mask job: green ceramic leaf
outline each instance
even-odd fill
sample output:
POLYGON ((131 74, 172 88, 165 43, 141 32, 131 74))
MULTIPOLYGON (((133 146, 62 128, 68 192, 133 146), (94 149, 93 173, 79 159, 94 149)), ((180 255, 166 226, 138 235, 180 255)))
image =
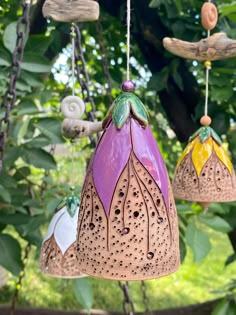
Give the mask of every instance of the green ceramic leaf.
POLYGON ((117 97, 116 101, 115 99, 115 104, 112 116, 112 119, 117 128, 120 129, 124 125, 130 114, 130 106, 129 97, 128 95, 132 93, 124 93, 117 97))
POLYGON ((189 138, 189 142, 190 142, 199 135, 199 134, 201 130, 201 128, 199 129, 189 138))
POLYGON ((70 196, 66 198, 66 204, 67 210, 70 216, 73 217, 74 217, 75 214, 80 201, 80 199, 76 196, 72 195, 74 196, 70 196))
POLYGON ((214 140, 220 145, 222 144, 222 141, 218 134, 211 128, 209 129, 211 129, 211 133, 214 140))
POLYGON ((61 200, 57 205, 55 209, 56 209, 56 211, 61 209, 63 206, 64 208, 64 206, 66 202, 66 198, 65 198, 61 200))
POLYGON ((209 127, 203 126, 205 127, 201 127, 200 130, 199 137, 201 142, 204 143, 211 135, 211 128, 209 127))
POLYGON ((130 98, 130 102, 132 110, 132 112, 136 119, 142 123, 146 125, 148 124, 148 113, 144 105, 141 101, 136 95, 132 94, 131 94, 130 98))

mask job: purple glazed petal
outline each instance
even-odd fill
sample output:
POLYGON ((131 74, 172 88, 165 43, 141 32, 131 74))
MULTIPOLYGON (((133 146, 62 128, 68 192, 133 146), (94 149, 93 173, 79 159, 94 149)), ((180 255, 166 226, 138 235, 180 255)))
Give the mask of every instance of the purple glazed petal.
POLYGON ((159 187, 163 195, 167 209, 169 208, 168 197, 168 177, 166 167, 158 147, 156 142, 148 125, 145 129, 138 124, 134 119, 131 119, 132 140, 134 153, 138 159, 148 171, 154 179, 159 187))
POLYGON ((96 189, 101 200, 103 204, 107 216, 109 215, 110 207, 111 202, 116 185, 118 180, 128 161, 132 148, 131 143, 130 128, 130 124, 129 119, 119 131, 115 126, 112 121, 104 133, 99 143, 95 153, 93 157, 93 163, 92 167, 93 171, 93 177, 96 189))

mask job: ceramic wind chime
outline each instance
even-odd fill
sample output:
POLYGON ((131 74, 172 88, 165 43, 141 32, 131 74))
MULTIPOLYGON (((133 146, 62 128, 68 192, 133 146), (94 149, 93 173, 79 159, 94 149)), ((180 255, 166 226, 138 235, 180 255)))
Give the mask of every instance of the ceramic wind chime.
POLYGON ((212 202, 224 202, 236 200, 236 180, 234 170, 228 154, 222 144, 221 139, 211 127, 211 119, 208 115, 209 74, 211 67, 211 61, 232 57, 236 56, 235 41, 230 39, 223 33, 216 33, 210 37, 210 31, 215 28, 218 20, 218 14, 216 6, 209 1, 202 6, 202 25, 208 32, 208 37, 197 43, 191 43, 172 38, 165 38, 163 42, 166 49, 175 54, 182 57, 199 61, 205 61, 206 73, 206 90, 205 113, 200 122, 202 126, 189 140, 189 142, 178 162, 173 182, 173 190, 176 198, 200 202, 205 208, 212 202))
POLYGON ((110 279, 127 280, 142 280, 164 276, 176 271, 179 266, 179 246, 178 225, 175 205, 171 187, 164 162, 148 124, 148 114, 146 108, 137 96, 133 93, 134 87, 132 82, 128 81, 123 83, 123 92, 115 101, 103 125, 105 130, 90 162, 82 193, 80 210, 78 220, 77 240, 78 244, 78 261, 81 271, 89 275, 110 279))
MULTIPOLYGON (((130 65, 130 0, 128 0, 127 37, 127 79, 122 86, 123 92, 115 101, 102 125, 96 125, 97 131, 103 126, 104 131, 92 157, 88 168, 82 192, 77 229, 77 263, 81 272, 97 277, 118 280, 142 280, 161 277, 177 270, 180 262, 179 249, 179 240, 177 216, 172 190, 164 162, 148 124, 148 112, 141 100, 134 94, 134 83, 129 79, 130 65)), ((76 122, 76 120, 66 119, 62 125, 67 134, 81 135, 81 122, 76 122)))
MULTIPOLYGON (((73 185, 70 195, 60 202, 52 219, 42 246, 40 258, 40 267, 43 272, 49 275, 62 278, 76 278, 86 276, 80 270, 77 258, 78 243, 77 240, 77 224, 80 199, 75 194, 73 185)), ((75 1, 67 3, 63 1, 47 0, 44 5, 43 12, 45 17, 51 17, 57 21, 64 22, 77 22, 95 20, 99 17, 99 7, 97 2, 91 1, 75 1)), ((89 122, 82 122, 80 119, 85 110, 85 104, 80 98, 74 95, 75 75, 75 58, 74 54, 75 48, 75 40, 76 34, 72 23, 71 31, 72 45, 72 85, 73 95, 67 97, 62 101, 61 108, 62 113, 67 119, 71 120, 71 118, 76 119, 77 123, 81 121, 80 128, 83 135, 87 135, 87 130, 90 130, 89 122)), ((95 124, 92 131, 97 131, 96 127, 102 124, 95 124)), ((78 135, 78 126, 76 132, 78 135)), ((73 156, 72 161, 73 164, 73 156)))

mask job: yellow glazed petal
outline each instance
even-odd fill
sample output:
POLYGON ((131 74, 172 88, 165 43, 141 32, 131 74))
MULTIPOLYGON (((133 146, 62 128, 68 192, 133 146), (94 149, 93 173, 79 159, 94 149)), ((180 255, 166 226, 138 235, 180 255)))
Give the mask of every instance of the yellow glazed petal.
POLYGON ((227 152, 223 147, 222 145, 220 146, 215 142, 213 142, 213 147, 215 152, 217 156, 228 169, 230 173, 232 173, 233 167, 232 163, 231 162, 227 152))
POLYGON ((211 137, 208 139, 203 143, 201 142, 199 138, 198 137, 192 153, 192 161, 198 176, 199 176, 205 164, 211 156, 213 147, 213 141, 211 137))
POLYGON ((184 159, 192 150, 198 138, 197 136, 195 139, 194 139, 189 143, 188 144, 182 154, 178 161, 176 169, 177 168, 178 168, 181 163, 184 159))

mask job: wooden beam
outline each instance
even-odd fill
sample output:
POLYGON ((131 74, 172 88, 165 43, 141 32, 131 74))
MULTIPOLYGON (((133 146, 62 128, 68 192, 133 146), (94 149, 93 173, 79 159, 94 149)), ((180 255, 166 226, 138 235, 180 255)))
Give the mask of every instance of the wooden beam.
MULTIPOLYGON (((154 311, 150 312, 154 315, 174 315, 172 314, 179 315, 187 314, 196 315, 210 315, 213 309, 220 300, 215 300, 201 304, 191 305, 183 307, 174 308, 165 310, 154 311)), ((70 311, 52 310, 48 309, 30 308, 22 308, 18 307, 15 312, 15 315, 86 315, 88 311, 79 310, 81 311, 70 311)), ((91 315, 123 315, 123 313, 114 312, 110 311, 95 310, 91 310, 91 315)), ((5 315, 9 313, 9 307, 5 306, 0 306, 0 315, 5 315)), ((147 314, 146 312, 142 313, 137 311, 136 315, 143 315, 147 314)))
POLYGON ((90 0, 46 0, 43 7, 43 14, 45 18, 51 18, 56 21, 63 22, 80 22, 93 21, 98 20, 99 16, 99 5, 96 1, 90 0))
POLYGON ((166 49, 173 54, 183 58, 196 60, 200 61, 204 61, 208 60, 211 61, 223 59, 231 58, 236 56, 236 40, 231 40, 233 39, 228 38, 226 34, 221 32, 222 33, 216 33, 208 38, 203 39, 198 42, 191 43, 191 42, 184 41, 174 38, 169 38, 167 37, 163 39, 163 44, 166 49))

